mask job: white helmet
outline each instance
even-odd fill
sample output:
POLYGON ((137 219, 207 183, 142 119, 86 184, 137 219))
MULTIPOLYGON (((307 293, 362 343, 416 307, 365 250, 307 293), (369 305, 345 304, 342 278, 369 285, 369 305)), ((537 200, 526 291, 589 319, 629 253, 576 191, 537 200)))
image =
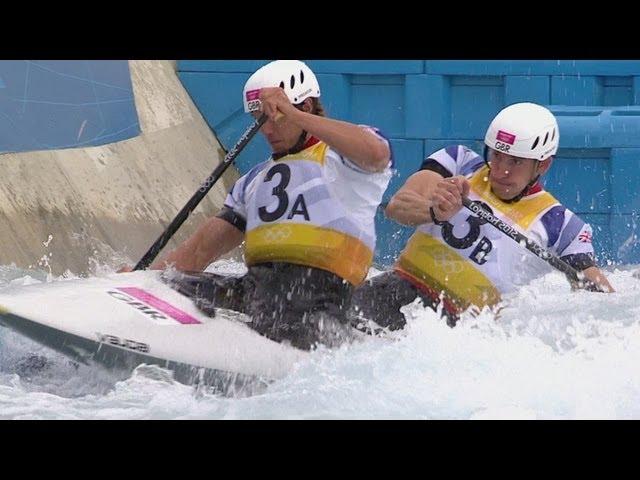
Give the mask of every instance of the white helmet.
POLYGON ((504 108, 492 121, 486 133, 485 144, 492 149, 506 153, 513 156, 534 159, 540 161, 545 160, 557 152, 559 141, 559 131, 558 124, 554 116, 547 108, 531 103, 517 103, 504 108))
POLYGON ((259 93, 261 88, 276 87, 283 88, 291 103, 295 105, 303 102, 308 97, 320 97, 320 88, 316 76, 306 64, 297 60, 278 60, 265 65, 256 71, 246 82, 243 92, 243 99, 245 112, 249 113, 260 109, 259 93))

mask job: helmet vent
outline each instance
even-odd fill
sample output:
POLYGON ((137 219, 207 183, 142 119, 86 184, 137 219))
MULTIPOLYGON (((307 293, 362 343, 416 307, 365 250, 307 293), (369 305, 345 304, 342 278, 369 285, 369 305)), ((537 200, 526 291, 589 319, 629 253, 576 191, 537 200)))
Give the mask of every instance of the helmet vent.
POLYGON ((295 85, 295 76, 293 75, 291 75, 290 80, 290 85, 291 89, 293 89, 295 85))
POLYGON ((549 135, 549 132, 547 132, 545 136, 544 143, 543 141, 543 146, 546 145, 549 135))
POLYGON ((304 82, 304 74, 302 70, 300 72, 300 83, 303 84, 304 82))
POLYGON ((552 136, 551 140, 553 141, 555 138, 556 133, 556 129, 554 128, 552 132, 552 136))
POLYGON ((284 82, 281 82, 279 86, 280 88, 284 90, 285 86, 284 82))
POLYGON ((534 142, 531 148, 531 150, 534 150, 537 146, 539 142, 540 138, 539 135, 534 142))

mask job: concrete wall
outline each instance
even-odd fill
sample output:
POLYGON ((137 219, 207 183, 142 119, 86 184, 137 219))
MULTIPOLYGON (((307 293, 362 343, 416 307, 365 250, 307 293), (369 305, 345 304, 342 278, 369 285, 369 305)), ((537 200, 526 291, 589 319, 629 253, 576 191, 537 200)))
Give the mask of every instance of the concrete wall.
MULTIPOLYGON (((136 262, 144 253, 224 156, 224 151, 196 108, 176 75, 174 61, 130 61, 130 68, 141 132, 140 136, 128 140, 97 147, 0 155, 0 265, 14 264, 20 268, 43 267, 58 275, 68 270, 78 275, 93 271, 96 265, 115 265, 123 261, 136 262)), ((166 248, 175 247, 177 241, 185 238, 205 216, 215 213, 222 204, 227 191, 238 176, 232 166, 212 190, 166 248)))

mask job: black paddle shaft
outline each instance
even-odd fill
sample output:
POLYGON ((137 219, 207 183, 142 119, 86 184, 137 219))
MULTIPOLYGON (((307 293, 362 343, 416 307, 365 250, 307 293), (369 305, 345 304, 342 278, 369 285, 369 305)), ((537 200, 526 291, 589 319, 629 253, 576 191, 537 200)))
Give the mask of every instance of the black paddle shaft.
POLYGON ((258 131, 268 118, 264 113, 259 119, 255 120, 243 134, 232 148, 229 150, 224 159, 204 181, 185 206, 180 211, 170 224, 136 265, 133 270, 138 270, 145 269, 149 266, 175 233, 210 190, 258 131))
POLYGON ((504 234, 558 270, 566 274, 569 279, 575 282, 582 284, 590 290, 594 289, 598 291, 602 291, 594 283, 584 278, 584 276, 567 263, 515 229, 515 228, 504 222, 491 213, 487 211, 478 203, 467 198, 463 198, 463 205, 472 212, 492 225, 504 234))

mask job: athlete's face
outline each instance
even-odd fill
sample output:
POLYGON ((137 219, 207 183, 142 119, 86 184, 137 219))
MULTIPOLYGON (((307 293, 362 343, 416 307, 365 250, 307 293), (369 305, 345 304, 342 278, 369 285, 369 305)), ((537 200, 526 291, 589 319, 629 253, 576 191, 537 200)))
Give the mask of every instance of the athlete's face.
MULTIPOLYGON (((270 119, 265 122, 260 130, 270 145, 273 153, 283 153, 295 146, 299 139, 303 131, 300 127, 289 121, 287 117, 283 117, 276 121, 270 119)), ((311 107, 311 101, 306 101, 301 110, 308 112, 311 107)), ((252 113, 253 117, 257 119, 261 114, 260 110, 252 113)))
POLYGON ((493 193, 499 198, 503 200, 511 200, 522 192, 525 188, 536 176, 541 175, 546 172, 550 164, 550 158, 542 162, 532 159, 516 157, 489 148, 488 160, 491 166, 489 179, 493 193))

